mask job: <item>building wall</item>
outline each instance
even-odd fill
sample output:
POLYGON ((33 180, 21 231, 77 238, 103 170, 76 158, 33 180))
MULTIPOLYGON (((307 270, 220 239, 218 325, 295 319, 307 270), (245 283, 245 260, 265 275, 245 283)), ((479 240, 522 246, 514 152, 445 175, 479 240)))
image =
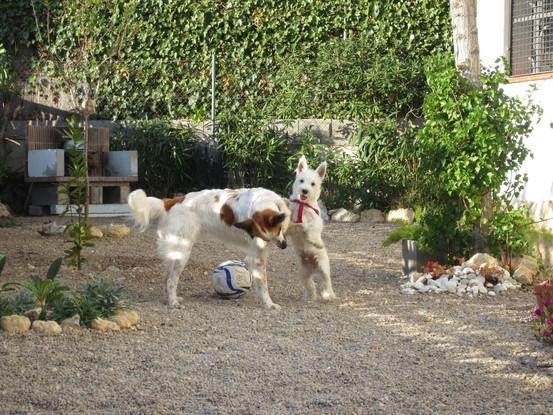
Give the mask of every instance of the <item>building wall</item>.
MULTIPOLYGON (((529 179, 521 199, 530 202, 546 202, 553 201, 553 130, 550 125, 553 121, 553 79, 546 79, 529 82, 513 82, 505 85, 505 91, 512 96, 517 96, 526 101, 530 95, 532 101, 542 107, 543 113, 539 122, 536 120, 533 131, 526 143, 535 157, 527 160, 523 167, 523 171, 528 173, 529 179), (529 93, 532 85, 536 86, 537 90, 529 93)), ((497 65, 496 60, 509 54, 510 29, 510 0, 478 0, 477 19, 481 62, 484 66, 493 67, 497 65)))

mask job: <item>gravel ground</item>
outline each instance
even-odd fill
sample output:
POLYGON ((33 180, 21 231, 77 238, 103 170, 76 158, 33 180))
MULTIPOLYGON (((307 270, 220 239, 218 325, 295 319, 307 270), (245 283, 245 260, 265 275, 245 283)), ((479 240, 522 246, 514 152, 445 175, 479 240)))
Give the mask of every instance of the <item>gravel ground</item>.
MULTIPOLYGON (((280 311, 263 311, 252 292, 237 300, 223 300, 213 296, 208 275, 213 266, 226 259, 240 259, 242 255, 214 242, 197 244, 190 263, 180 280, 179 293, 184 299, 185 309, 172 310, 162 304, 162 284, 153 231, 120 239, 105 238, 96 242, 93 252, 89 252, 89 271, 82 273, 65 269, 60 275, 64 283, 75 287, 112 265, 120 269, 131 298, 143 319, 139 331, 105 334, 88 330, 46 338, 32 333, 10 336, 0 331, 0 414, 227 414, 428 414, 543 414, 550 413, 553 384, 553 349, 534 340, 529 327, 534 300, 530 290, 514 290, 496 297, 461 298, 448 294, 407 296, 400 294, 400 246, 383 248, 380 243, 394 225, 329 224, 323 236, 329 249, 335 289, 340 299, 332 304, 304 303, 296 273, 297 265, 292 249, 272 251, 269 267, 269 283, 272 299, 283 307, 280 311)), ((28 277, 34 265, 42 274, 63 249, 62 236, 44 238, 36 232, 44 218, 17 218, 17 226, 0 229, 0 252, 8 253, 8 264, 1 280, 28 277)))

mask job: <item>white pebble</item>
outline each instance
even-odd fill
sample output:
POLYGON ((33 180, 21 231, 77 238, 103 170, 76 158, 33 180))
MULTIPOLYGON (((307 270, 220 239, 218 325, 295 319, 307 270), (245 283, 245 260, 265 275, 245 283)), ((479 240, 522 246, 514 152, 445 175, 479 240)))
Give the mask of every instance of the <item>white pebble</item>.
POLYGON ((493 291, 491 290, 486 293, 490 296, 494 296, 497 294, 493 291))
POLYGON ((414 289, 410 288, 405 288, 400 291, 404 294, 410 295, 415 294, 416 291, 414 289))

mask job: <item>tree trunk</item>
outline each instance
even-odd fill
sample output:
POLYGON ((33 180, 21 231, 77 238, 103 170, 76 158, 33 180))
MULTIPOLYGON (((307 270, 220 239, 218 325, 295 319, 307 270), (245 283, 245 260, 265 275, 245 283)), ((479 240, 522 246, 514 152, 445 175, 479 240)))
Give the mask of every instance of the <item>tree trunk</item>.
MULTIPOLYGON (((481 86, 481 68, 480 64, 477 23, 476 16, 477 0, 450 0, 450 14, 452 26, 455 59, 455 63, 462 76, 466 79, 475 87, 481 86)), ((482 218, 477 225, 475 230, 474 249, 479 252, 488 251, 486 242, 489 232, 489 227, 486 223, 491 219, 493 212, 493 198, 491 192, 486 192, 481 198, 480 203, 482 210, 482 218)))
POLYGON ((450 0, 450 13, 452 26, 455 60, 456 65, 463 77, 467 79, 475 86, 480 85, 480 72, 481 72, 479 55, 478 34, 476 20, 476 4, 477 0, 450 0))

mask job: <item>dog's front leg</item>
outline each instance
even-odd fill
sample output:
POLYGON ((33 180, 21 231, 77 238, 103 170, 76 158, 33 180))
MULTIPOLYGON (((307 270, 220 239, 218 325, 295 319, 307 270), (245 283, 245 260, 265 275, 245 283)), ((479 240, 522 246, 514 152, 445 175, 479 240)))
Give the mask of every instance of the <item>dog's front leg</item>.
POLYGON ((250 270, 258 299, 260 300, 264 308, 269 309, 280 309, 279 305, 274 303, 270 297, 268 292, 268 288, 266 271, 266 267, 268 252, 268 243, 258 238, 253 238, 246 261, 250 270))

